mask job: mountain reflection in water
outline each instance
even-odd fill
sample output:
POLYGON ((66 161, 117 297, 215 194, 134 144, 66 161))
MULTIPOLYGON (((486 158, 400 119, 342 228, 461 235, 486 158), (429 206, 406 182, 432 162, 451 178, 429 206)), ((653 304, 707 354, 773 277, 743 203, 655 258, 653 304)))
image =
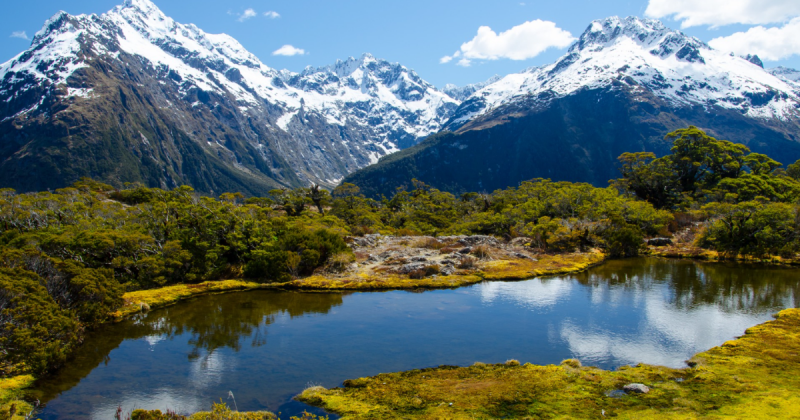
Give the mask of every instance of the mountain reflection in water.
POLYGON ((338 386, 344 379, 443 364, 467 365, 477 361, 496 363, 512 358, 538 364, 559 363, 563 358, 578 357, 584 364, 610 368, 641 362, 679 367, 692 355, 742 334, 746 328, 768 320, 779 309, 798 306, 797 270, 752 265, 703 263, 643 258, 612 261, 580 274, 515 282, 488 282, 458 289, 412 293, 401 291, 344 294, 265 291, 206 296, 103 328, 89 337, 79 357, 55 376, 38 382, 35 393, 48 404, 41 418, 111 418, 116 408, 171 408, 185 413, 205 409, 233 390, 239 410, 281 410, 285 418, 307 408, 290 400, 307 385, 338 386))

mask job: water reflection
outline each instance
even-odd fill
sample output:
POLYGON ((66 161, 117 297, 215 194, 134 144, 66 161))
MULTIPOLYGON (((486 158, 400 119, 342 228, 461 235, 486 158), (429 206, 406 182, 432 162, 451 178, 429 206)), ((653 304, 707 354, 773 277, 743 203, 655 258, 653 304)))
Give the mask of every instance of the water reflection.
POLYGON ((340 294, 263 291, 202 297, 102 329, 88 339, 79 357, 56 376, 37 383, 36 395, 48 404, 41 418, 111 418, 116 408, 168 408, 186 412, 208 409, 211 403, 234 392, 239 409, 282 411, 285 418, 307 407, 292 403, 290 398, 310 383, 329 387, 338 386, 344 379, 443 364, 468 365, 476 361, 495 363, 511 358, 538 364, 556 363, 575 356, 587 364, 610 368, 642 362, 680 367, 689 356, 742 334, 746 328, 765 321, 781 308, 798 306, 798 270, 731 264, 710 264, 652 259, 611 261, 581 274, 516 282, 489 282, 453 290, 340 294))
POLYGON ((327 313, 333 308, 342 304, 342 295, 337 293, 318 293, 268 292, 231 294, 221 299, 209 296, 141 315, 114 325, 105 326, 88 337, 78 357, 54 376, 38 382, 32 396, 46 402, 56 399, 59 395, 73 388, 92 371, 106 371, 106 377, 98 378, 104 387, 111 387, 101 398, 93 388, 90 394, 76 400, 62 399, 54 402, 57 410, 46 410, 42 418, 87 418, 86 398, 93 402, 91 418, 111 419, 119 405, 129 412, 135 408, 167 408, 187 413, 206 408, 210 401, 203 391, 221 385, 226 373, 236 368, 237 357, 218 351, 225 348, 236 353, 243 348, 257 348, 267 342, 267 327, 277 320, 327 313), (137 352, 124 352, 119 356, 124 360, 115 360, 112 353, 126 342, 142 341, 150 352, 156 352, 159 346, 168 346, 177 337, 186 337, 186 342, 178 352, 167 348, 166 359, 137 364, 137 358, 148 359, 137 352), (150 390, 151 376, 171 376, 173 386, 161 386, 150 390), (185 381, 173 380, 184 370, 174 358, 180 355, 189 363, 185 381))
POLYGON ((560 339, 564 341, 573 355, 585 363, 604 366, 643 363, 680 367, 688 356, 705 350, 741 334, 753 324, 753 314, 764 316, 781 308, 797 306, 799 284, 796 270, 737 264, 703 263, 650 259, 612 261, 588 272, 566 277, 536 279, 521 283, 489 283, 481 287, 483 302, 492 303, 499 297, 533 309, 547 308, 570 298, 575 283, 585 286, 589 296, 591 318, 582 325, 567 316, 558 327, 560 339), (621 328, 625 323, 617 319, 614 308, 638 308, 633 315, 640 317, 627 328, 621 328), (602 318, 609 315, 613 321, 607 322, 602 318))

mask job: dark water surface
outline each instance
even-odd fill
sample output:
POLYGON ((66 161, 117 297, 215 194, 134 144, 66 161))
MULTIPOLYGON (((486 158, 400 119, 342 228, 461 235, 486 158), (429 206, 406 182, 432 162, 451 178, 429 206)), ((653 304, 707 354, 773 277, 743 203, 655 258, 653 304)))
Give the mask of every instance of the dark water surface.
POLYGON ((584 364, 610 368, 641 362, 679 367, 692 355, 742 334, 746 328, 764 322, 780 309, 797 306, 800 295, 799 270, 750 265, 716 264, 654 259, 610 261, 585 273, 515 282, 488 282, 458 289, 417 292, 312 293, 260 291, 202 297, 98 330, 90 337, 71 366, 36 385, 36 395, 48 404, 40 417, 110 419, 119 405, 127 412, 135 408, 169 408, 183 413, 209 409, 212 402, 222 399, 232 405, 227 393, 233 392, 238 409, 282 411, 284 418, 308 408, 290 399, 309 385, 338 386, 345 379, 444 364, 469 365, 476 361, 496 363, 511 359, 538 364, 555 364, 566 358, 579 358, 584 364))

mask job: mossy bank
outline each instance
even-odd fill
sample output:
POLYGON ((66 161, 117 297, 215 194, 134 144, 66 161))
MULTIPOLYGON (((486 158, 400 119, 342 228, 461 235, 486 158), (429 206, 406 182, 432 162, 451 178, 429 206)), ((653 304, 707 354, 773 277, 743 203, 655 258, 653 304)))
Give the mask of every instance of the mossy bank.
POLYGON ((342 415, 344 420, 397 418, 410 419, 491 419, 508 418, 531 419, 554 418, 651 418, 655 419, 732 418, 764 419, 800 417, 800 309, 788 309, 779 313, 775 320, 748 329, 744 336, 694 356, 684 370, 642 364, 613 371, 581 366, 577 360, 567 360, 558 365, 539 366, 511 361, 504 364, 489 365, 478 363, 468 367, 444 366, 345 381, 344 387, 328 390, 318 387, 306 389, 298 399, 342 415), (649 393, 625 393, 622 389, 627 384, 643 384, 649 388, 649 393))

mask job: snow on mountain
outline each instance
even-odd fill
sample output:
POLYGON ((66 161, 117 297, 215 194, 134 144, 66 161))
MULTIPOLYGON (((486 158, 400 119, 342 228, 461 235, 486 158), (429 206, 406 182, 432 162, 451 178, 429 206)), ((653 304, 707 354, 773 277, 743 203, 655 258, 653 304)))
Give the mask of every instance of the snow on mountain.
MULTIPOLYGON (((255 118, 296 140, 296 145, 284 140, 281 153, 307 167, 298 169, 298 176, 308 182, 333 183, 351 171, 375 161, 381 156, 415 144, 420 138, 438 131, 460 102, 441 92, 407 68, 366 55, 320 68, 310 68, 300 73, 271 69, 233 38, 224 34, 208 34, 194 25, 175 22, 149 0, 126 0, 123 4, 102 15, 70 15, 62 11, 52 17, 35 36, 29 49, 0 66, 0 98, 5 100, 6 111, 0 118, 4 121, 47 112, 43 104, 61 98, 90 100, 100 94, 84 77, 72 77, 78 70, 119 58, 120 54, 135 57, 165 85, 172 85, 180 98, 166 98, 166 104, 175 104, 175 100, 193 100, 189 111, 197 114, 202 107, 219 106, 216 102, 207 104, 195 98, 210 94, 230 99, 238 119, 255 118), (330 137, 324 147, 315 138, 314 131, 330 137), (327 162, 314 163, 309 153, 327 162)), ((207 141, 224 145, 225 141, 207 141)), ((185 122, 185 115, 175 118, 185 122)))
POLYGON ((580 90, 622 86, 632 90, 649 90, 675 107, 690 106, 714 106, 738 110, 750 117, 766 119, 797 118, 800 99, 796 84, 789 84, 790 75, 779 78, 746 59, 713 49, 698 39, 668 28, 660 21, 630 17, 623 19, 614 17, 592 22, 582 35, 558 61, 552 64, 509 75, 485 87, 466 99, 446 128, 453 129, 500 106, 530 97, 539 98, 542 104, 554 98, 567 96, 580 90))
POLYGON ((496 75, 485 81, 459 87, 459 86, 452 84, 446 84, 442 90, 442 91, 458 101, 463 101, 479 90, 487 86, 500 80, 502 78, 498 75, 496 75))

